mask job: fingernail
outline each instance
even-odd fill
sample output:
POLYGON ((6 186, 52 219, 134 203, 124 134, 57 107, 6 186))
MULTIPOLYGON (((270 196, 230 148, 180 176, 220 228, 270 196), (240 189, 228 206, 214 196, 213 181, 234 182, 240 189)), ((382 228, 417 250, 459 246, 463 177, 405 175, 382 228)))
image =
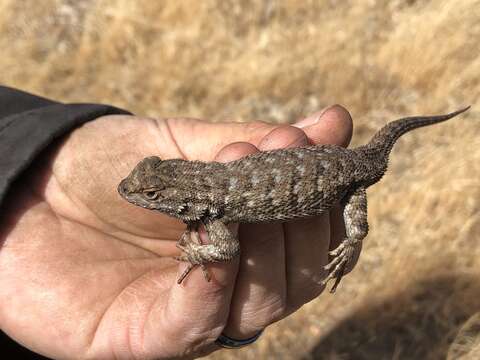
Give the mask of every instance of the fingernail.
POLYGON ((300 120, 293 124, 291 125, 300 128, 304 128, 315 124, 319 121, 323 114, 335 106, 336 105, 331 105, 304 118, 300 120))

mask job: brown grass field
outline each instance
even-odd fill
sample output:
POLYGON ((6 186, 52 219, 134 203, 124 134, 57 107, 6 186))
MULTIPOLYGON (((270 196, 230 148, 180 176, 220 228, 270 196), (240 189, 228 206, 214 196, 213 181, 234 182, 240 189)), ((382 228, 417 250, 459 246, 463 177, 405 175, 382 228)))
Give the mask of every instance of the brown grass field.
POLYGON ((0 82, 67 102, 84 101, 111 103, 145 116, 187 116, 215 120, 234 119, 239 121, 260 120, 286 123, 330 104, 341 103, 351 111, 355 126, 353 145, 365 142, 378 127, 390 120, 407 115, 443 113, 471 104, 471 111, 448 123, 415 131, 401 139, 393 151, 389 172, 382 182, 369 190, 369 218, 371 229, 358 264, 334 296, 326 293, 290 317, 268 328, 260 342, 239 351, 222 351, 208 359, 480 359, 480 107, 476 101, 480 96, 480 0, 305 1, 295 0, 208 0, 204 1, 44 0, 36 2, 0 0, 0 82))

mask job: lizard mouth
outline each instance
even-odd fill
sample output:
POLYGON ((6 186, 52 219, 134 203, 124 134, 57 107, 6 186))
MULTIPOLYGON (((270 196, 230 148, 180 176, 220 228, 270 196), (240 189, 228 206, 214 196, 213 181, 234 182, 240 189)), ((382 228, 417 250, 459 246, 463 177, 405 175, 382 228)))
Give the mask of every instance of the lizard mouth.
POLYGON ((126 179, 123 179, 119 184, 117 188, 118 193, 123 197, 126 197, 127 189, 126 183, 126 179))
POLYGON ((155 210, 158 208, 157 204, 153 202, 145 200, 140 194, 132 193, 134 194, 128 194, 122 195, 127 201, 135 205, 146 209, 155 210))
POLYGON ((148 201, 142 197, 139 193, 131 192, 128 189, 128 184, 127 179, 123 179, 120 183, 117 188, 118 193, 126 200, 134 205, 147 209, 156 209, 156 206, 154 202, 150 201, 148 201))

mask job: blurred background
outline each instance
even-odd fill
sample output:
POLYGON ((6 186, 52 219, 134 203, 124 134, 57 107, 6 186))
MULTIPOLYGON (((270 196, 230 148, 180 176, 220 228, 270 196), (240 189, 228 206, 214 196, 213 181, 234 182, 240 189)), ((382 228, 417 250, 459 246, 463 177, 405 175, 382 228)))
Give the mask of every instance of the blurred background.
POLYGON ((290 317, 268 328, 259 342, 239 351, 222 351, 207 359, 480 359, 480 115, 477 100, 480 95, 480 0, 303 1, 295 0, 207 0, 203 1, 45 0, 36 2, 0 0, 0 83, 66 102, 104 102, 147 116, 187 116, 211 120, 288 122, 337 102, 351 111, 355 128, 353 145, 363 144, 381 126, 390 120, 409 115, 440 114, 471 104, 471 111, 448 123, 415 131, 401 139, 392 153, 390 171, 380 184, 369 189, 369 219, 371 230, 356 270, 344 279, 336 295, 324 294, 290 317))

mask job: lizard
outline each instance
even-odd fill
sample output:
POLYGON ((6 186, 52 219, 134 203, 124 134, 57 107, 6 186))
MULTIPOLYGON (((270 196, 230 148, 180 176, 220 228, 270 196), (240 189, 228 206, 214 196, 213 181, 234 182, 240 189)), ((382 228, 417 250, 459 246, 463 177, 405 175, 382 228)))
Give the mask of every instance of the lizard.
POLYGON ((399 137, 414 129, 448 120, 468 110, 468 107, 445 115, 405 117, 388 123, 377 132, 367 144, 351 149, 333 145, 315 145, 258 152, 234 161, 223 163, 171 159, 163 160, 157 156, 149 156, 140 161, 131 172, 118 186, 118 193, 129 202, 143 208, 157 211, 182 220, 187 228, 176 244, 183 253, 175 259, 189 263, 187 267, 178 279, 179 285, 195 266, 200 266, 206 279, 211 281, 206 267, 208 263, 229 261, 240 254, 240 240, 231 233, 226 224, 231 223, 249 223, 283 221, 315 216, 324 213, 337 204, 342 204, 345 229, 345 237, 338 247, 328 253, 332 260, 323 268, 327 273, 322 282, 324 286, 331 280, 336 280, 330 291, 334 293, 348 265, 352 260, 355 248, 368 234, 366 189, 379 181, 386 172, 390 153, 399 137), (202 223, 208 234, 210 243, 204 244, 199 240, 198 229, 202 223))

